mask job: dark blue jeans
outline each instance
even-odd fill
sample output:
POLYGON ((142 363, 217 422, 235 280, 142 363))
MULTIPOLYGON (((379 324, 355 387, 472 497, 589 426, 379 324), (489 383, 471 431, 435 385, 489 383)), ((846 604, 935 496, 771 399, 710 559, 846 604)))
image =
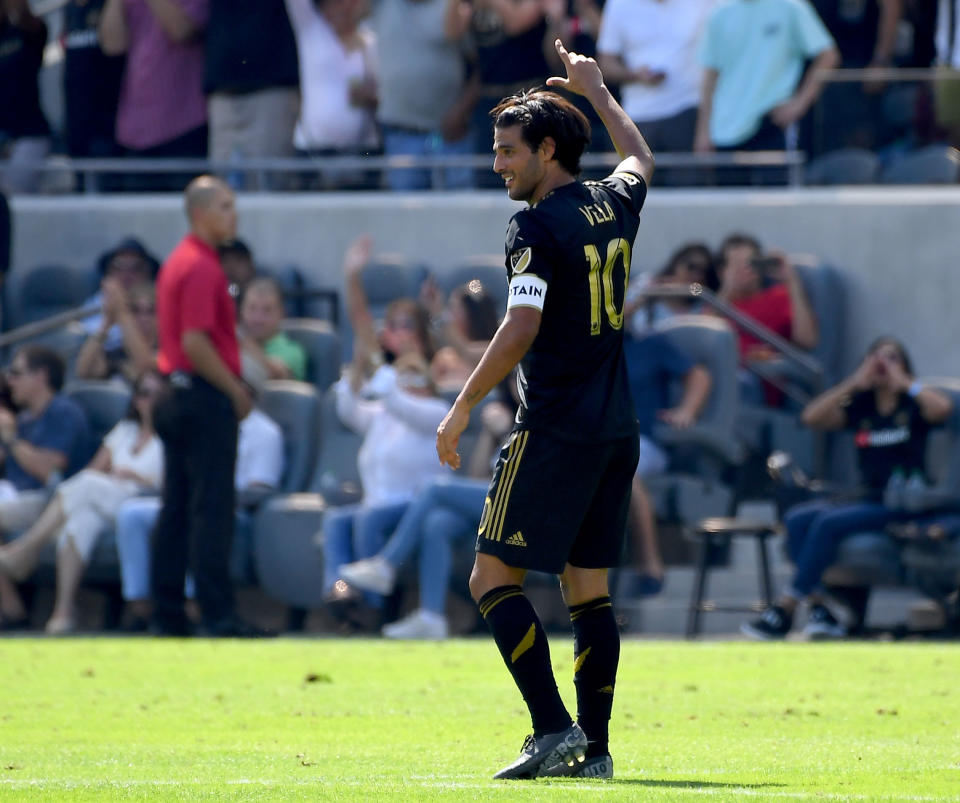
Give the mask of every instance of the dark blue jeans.
POLYGON ((877 502, 838 503, 827 500, 814 500, 791 507, 783 518, 787 533, 788 553, 796 568, 791 590, 798 598, 807 596, 819 586, 823 573, 835 560, 840 542, 847 536, 866 530, 881 530, 888 524, 908 518, 911 514, 898 510, 892 510, 877 502))

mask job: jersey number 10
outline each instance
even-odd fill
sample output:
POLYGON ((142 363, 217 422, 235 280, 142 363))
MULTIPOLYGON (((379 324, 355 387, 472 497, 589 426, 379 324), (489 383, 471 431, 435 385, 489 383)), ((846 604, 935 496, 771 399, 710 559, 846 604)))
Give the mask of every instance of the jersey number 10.
POLYGON ((602 264, 600 254, 596 245, 592 244, 584 246, 584 251, 589 267, 588 279, 590 292, 591 317, 590 322, 590 335, 599 335, 601 330, 601 310, 605 310, 608 322, 614 330, 621 330, 623 323, 623 303, 618 311, 616 307, 613 284, 613 272, 619 257, 622 261, 624 272, 624 281, 623 296, 625 305, 627 283, 629 279, 630 259, 631 250, 629 242, 621 237, 608 241, 605 260, 602 264))

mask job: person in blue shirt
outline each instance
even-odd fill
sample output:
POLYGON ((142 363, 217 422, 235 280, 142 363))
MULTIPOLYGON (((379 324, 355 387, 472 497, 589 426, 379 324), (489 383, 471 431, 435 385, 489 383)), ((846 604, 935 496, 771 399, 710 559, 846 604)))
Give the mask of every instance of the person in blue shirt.
MULTIPOLYGON (((75 472, 85 463, 91 445, 87 421, 84 413, 75 402, 59 394, 64 382, 65 366, 61 357, 51 349, 32 343, 20 348, 6 371, 12 400, 19 412, 0 406, 0 454, 4 467, 4 479, 0 481, 0 537, 6 538, 25 529, 40 515, 48 499, 49 490, 59 479, 75 472)), ((23 603, 12 581, 0 575, 0 630, 26 626, 27 616, 23 603)))
POLYGON ((630 389, 638 425, 640 456, 632 488, 629 523, 635 553, 636 579, 627 594, 638 596, 650 596, 660 592, 664 579, 664 569, 658 546, 654 510, 643 480, 666 471, 669 461, 668 453, 656 440, 654 432, 657 422, 684 429, 695 423, 709 396, 712 382, 709 372, 675 347, 663 333, 648 331, 637 337, 628 335, 625 339, 624 348, 630 389), (679 400, 673 404, 670 389, 678 381, 683 387, 679 400))

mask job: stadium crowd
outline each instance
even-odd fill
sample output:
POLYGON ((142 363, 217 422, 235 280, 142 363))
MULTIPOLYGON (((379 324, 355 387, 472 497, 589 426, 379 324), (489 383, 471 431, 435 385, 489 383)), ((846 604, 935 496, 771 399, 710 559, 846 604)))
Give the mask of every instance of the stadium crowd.
MULTIPOLYGON (((823 69, 960 66, 956 36, 956 0, 934 3, 915 0, 771 0, 764 2, 701 0, 345 0, 270 0, 238 6, 229 0, 67 0, 58 20, 63 57, 63 106, 53 116, 63 122, 54 130, 44 113, 39 80, 48 41, 48 22, 34 15, 28 0, 5 0, 0 8, 0 150, 9 161, 3 181, 11 191, 37 190, 41 175, 30 167, 54 152, 76 157, 205 158, 222 164, 260 157, 384 154, 394 156, 487 154, 492 143, 488 112, 499 98, 519 88, 541 83, 558 68, 552 42, 559 37, 575 51, 596 55, 609 81, 617 85, 626 111, 643 127, 655 152, 777 150, 798 145, 811 156, 843 148, 875 149, 888 156, 935 141, 958 142, 956 80, 932 84, 868 80, 822 83, 823 69)), ((434 172, 413 167, 388 171, 384 178, 361 169, 317 169, 267 178, 270 188, 386 186, 397 191, 438 185, 453 189, 489 184, 489 172, 454 166, 434 172)), ((658 183, 780 181, 775 172, 712 175, 687 168, 661 169, 658 183)), ((110 177, 103 189, 178 189, 185 183, 181 174, 110 177)), ((601 126, 596 125, 593 151, 610 151, 601 126)), ((237 173, 233 183, 253 187, 254 177, 237 173)))

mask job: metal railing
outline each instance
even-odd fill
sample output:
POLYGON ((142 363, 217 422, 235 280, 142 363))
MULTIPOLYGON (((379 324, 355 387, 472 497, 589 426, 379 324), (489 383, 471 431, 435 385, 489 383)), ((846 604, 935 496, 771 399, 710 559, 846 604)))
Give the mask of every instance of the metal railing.
MULTIPOLYGON (((817 358, 802 350, 786 339, 741 311, 698 283, 686 285, 653 285, 644 289, 644 296, 648 303, 659 300, 689 300, 700 301, 714 312, 728 319, 773 349, 788 365, 799 373, 817 393, 822 389, 825 372, 822 364, 817 358)), ((797 388, 784 380, 782 373, 770 361, 748 360, 743 364, 746 368, 781 391, 789 398, 802 406, 809 402, 813 395, 797 388)))
MULTIPOLYGON (((434 188, 443 189, 443 170, 450 168, 468 168, 491 171, 492 156, 483 154, 414 156, 404 155, 360 155, 314 156, 294 158, 252 158, 239 161, 220 161, 192 158, 187 159, 97 158, 72 159, 64 156, 53 156, 28 168, 42 174, 72 174, 82 178, 83 192, 90 194, 102 192, 100 178, 107 176, 167 175, 212 173, 235 179, 245 189, 256 191, 283 189, 275 180, 278 176, 328 175, 333 181, 339 175, 407 169, 425 169, 431 171, 434 188)), ((800 185, 805 156, 797 151, 746 151, 703 154, 665 152, 656 156, 658 168, 686 168, 690 169, 767 168, 787 170, 791 185, 800 185)), ((587 153, 580 159, 584 169, 613 168, 621 161, 616 153, 587 153)), ((10 162, 0 161, 0 171, 9 166, 10 162)))

